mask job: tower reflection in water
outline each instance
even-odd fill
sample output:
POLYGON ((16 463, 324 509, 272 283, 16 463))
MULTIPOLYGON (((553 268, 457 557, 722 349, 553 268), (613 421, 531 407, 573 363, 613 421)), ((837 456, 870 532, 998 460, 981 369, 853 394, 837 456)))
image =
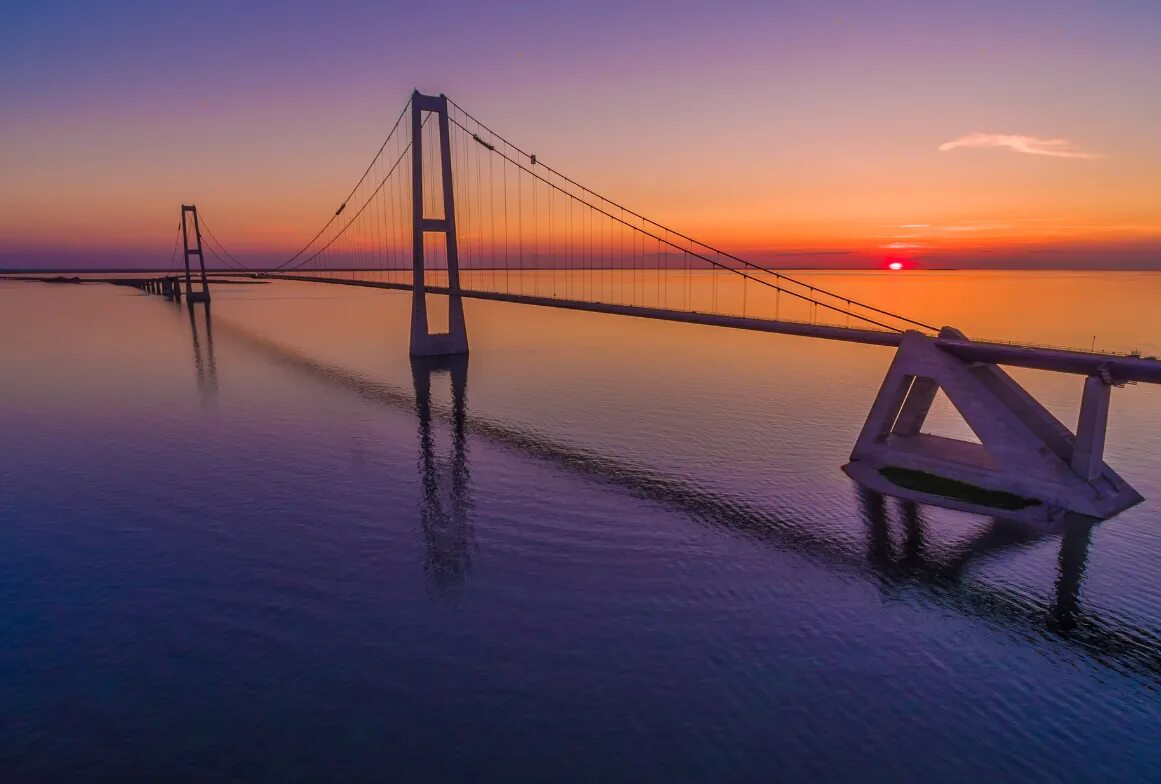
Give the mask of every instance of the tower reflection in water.
MULTIPOLYGON (((900 543, 896 545, 887 499, 875 491, 858 486, 860 504, 867 531, 867 561, 880 576, 896 579, 915 579, 927 582, 958 582, 969 564, 985 556, 1038 541, 1051 533, 995 517, 977 536, 936 558, 926 550, 926 524, 921 507, 913 501, 898 499, 896 504, 901 532, 900 543)), ((1075 627, 1080 613, 1079 595, 1088 555, 1092 524, 1082 519, 1064 522, 1058 560, 1058 574, 1048 612, 1048 627, 1065 633, 1075 627)))
POLYGON ((214 402, 218 391, 218 382, 210 304, 209 302, 199 303, 188 302, 187 307, 191 336, 193 357, 198 389, 203 403, 214 402), (199 321, 202 325, 199 329, 199 321), (204 331, 204 343, 202 337, 204 331))
POLYGON ((845 536, 836 538, 794 514, 749 503, 608 455, 585 450, 503 421, 466 413, 467 359, 415 360, 412 390, 331 364, 227 323, 228 338, 293 371, 336 386, 370 402, 416 414, 418 423, 421 533, 424 539, 424 569, 431 598, 455 598, 466 589, 475 549, 466 433, 534 460, 545 460, 678 510, 700 522, 801 552, 834 567, 872 578, 884 587, 901 586, 918 589, 915 598, 1008 628, 1028 640, 1065 642, 1095 658, 1161 678, 1156 636, 1133 620, 1107 611, 1081 610, 1079 596, 1088 554, 1090 526, 1082 522, 1050 532, 994 519, 969 542, 933 555, 935 534, 925 523, 926 505, 891 500, 859 486, 852 511, 863 519, 866 538, 852 550, 845 536), (965 578, 967 567, 986 556, 1061 535, 1057 578, 1051 599, 1042 603, 1000 586, 965 578), (451 380, 451 408, 432 402, 432 383, 446 374, 451 380), (441 457, 436 443, 445 427, 451 434, 451 451, 441 457), (896 506, 898 522, 889 509, 896 506), (1057 632, 1045 638, 1043 630, 1057 632))
POLYGON ((469 518, 469 474, 466 435, 466 398, 468 363, 467 354, 447 357, 419 357, 410 359, 418 424, 419 468, 423 499, 420 511, 420 522, 426 550, 424 567, 429 594, 452 601, 461 595, 471 566, 474 537, 469 518), (450 427, 451 440, 450 451, 445 457, 438 453, 433 425, 433 407, 431 391, 433 376, 450 375, 451 392, 450 427))

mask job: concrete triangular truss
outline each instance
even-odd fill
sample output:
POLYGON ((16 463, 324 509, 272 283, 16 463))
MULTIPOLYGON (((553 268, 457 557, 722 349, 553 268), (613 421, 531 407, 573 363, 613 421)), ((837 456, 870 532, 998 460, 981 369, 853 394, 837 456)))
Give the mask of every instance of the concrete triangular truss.
MULTIPOLYGON (((1035 508, 1016 516, 1053 519, 1068 511, 1103 519, 1142 501, 1142 497, 1102 461, 1110 387, 1096 376, 1086 378, 1077 435, 1067 428, 997 365, 964 361, 939 348, 933 338, 914 331, 905 334, 845 469, 851 476, 886 492, 880 468, 895 467, 950 479, 987 490, 1000 491, 1040 502, 1035 508), (920 432, 940 388, 979 439, 979 444, 920 432)), ((976 511, 989 510, 962 500, 944 505, 976 511)), ((946 327, 940 337, 965 339, 961 333, 946 327)))

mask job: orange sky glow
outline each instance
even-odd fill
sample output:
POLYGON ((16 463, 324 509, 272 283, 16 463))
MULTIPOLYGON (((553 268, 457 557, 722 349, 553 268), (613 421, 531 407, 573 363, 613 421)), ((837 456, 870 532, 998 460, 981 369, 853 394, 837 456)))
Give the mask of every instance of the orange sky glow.
POLYGON ((517 13, 410 9, 408 26, 442 31, 439 54, 401 33, 387 9, 355 3, 379 22, 358 25, 290 3, 275 21, 219 3, 198 11, 225 33, 196 52, 160 42, 172 18, 163 10, 92 10, 61 17, 28 9, 0 37, 0 169, 0 265, 4 267, 145 265, 167 263, 180 203, 196 202, 234 252, 275 259, 297 248, 319 228, 369 160, 412 88, 448 95, 559 170, 649 216, 722 248, 783 266, 881 267, 898 258, 918 267, 1072 267, 1144 268, 1161 266, 1161 104, 1161 55, 1149 30, 1161 29, 1157 4, 1136 3, 1064 13, 1059 4, 1031 3, 1020 12, 996 2, 953 11, 909 3, 838 2, 810 10, 792 3, 744 3, 711 14, 699 4, 669 3, 666 20, 648 28, 646 11, 599 3, 517 13))

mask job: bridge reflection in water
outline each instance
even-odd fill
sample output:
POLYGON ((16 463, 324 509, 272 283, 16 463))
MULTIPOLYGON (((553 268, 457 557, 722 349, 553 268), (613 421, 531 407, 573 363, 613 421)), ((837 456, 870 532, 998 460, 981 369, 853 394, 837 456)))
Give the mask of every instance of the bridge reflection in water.
POLYGON ((199 393, 204 404, 212 402, 217 398, 218 384, 216 358, 214 349, 213 326, 210 305, 208 300, 200 305, 190 302, 187 308, 194 365, 199 393), (202 325, 199 329, 199 321, 202 325))
MULTIPOLYGON (((868 535, 867 559, 870 566, 880 575, 891 580, 918 579, 932 584, 953 583, 961 579, 969 565, 990 555, 1033 543, 1051 535, 1047 530, 995 517, 986 528, 970 540, 939 556, 929 552, 927 524, 923 506, 912 501, 889 498, 859 485, 857 492, 868 535), (895 503, 901 533, 897 543, 888 506, 893 499, 895 503)), ((1091 539, 1092 522, 1073 518, 1057 531, 1061 538, 1058 562, 1058 575, 1047 614, 1048 628, 1061 632, 1076 628, 1080 610, 1080 592, 1091 539)))
POLYGON ((429 592, 439 598, 456 599, 461 594, 471 566, 474 536, 469 517, 470 499, 470 479, 467 442, 466 405, 468 355, 437 357, 412 357, 411 362, 420 455, 419 470, 423 493, 420 521, 426 548, 425 570, 429 592), (452 402, 450 412, 451 445, 449 457, 439 458, 435 442, 431 388, 433 377, 450 376, 452 402))
POLYGON ((423 488, 421 528, 426 548, 424 570, 432 598, 451 600, 461 595, 470 572, 475 539, 471 524, 469 435, 621 489, 676 510, 690 519, 795 553, 831 568, 864 575, 889 592, 905 591, 911 597, 998 626, 1028 641, 1063 645, 1113 669, 1141 674, 1161 682, 1161 635, 1109 611, 1085 612, 1080 597, 1090 542, 1091 523, 1073 520, 1050 530, 995 518, 976 538, 941 553, 935 552, 925 516, 928 506, 886 497, 855 483, 855 514, 862 517, 867 535, 863 550, 853 550, 844 538, 832 537, 790 514, 762 507, 617 458, 552 440, 542 434, 467 413, 467 357, 418 358, 412 366, 412 391, 317 359, 228 322, 222 325, 232 342, 256 352, 276 364, 356 394, 363 399, 399 411, 414 411, 418 421, 419 472, 423 488), (1059 538, 1058 572, 1050 602, 1040 602, 1001 586, 963 579, 971 563, 1048 538, 1059 538), (448 374, 453 398, 450 406, 438 405, 431 396, 432 380, 448 374), (451 426, 450 457, 440 458, 434 434, 437 421, 451 426), (891 504, 897 509, 898 521, 892 521, 891 504))

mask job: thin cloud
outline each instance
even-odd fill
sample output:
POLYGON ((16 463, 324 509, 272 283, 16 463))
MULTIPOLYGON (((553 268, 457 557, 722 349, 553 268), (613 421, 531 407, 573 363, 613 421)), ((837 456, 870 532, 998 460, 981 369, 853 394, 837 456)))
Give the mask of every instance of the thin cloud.
POLYGON ((1078 150, 1068 139, 1043 139, 1027 135, 1007 134, 971 133, 939 145, 938 150, 944 152, 960 149, 982 148, 1003 149, 1025 154, 1075 159, 1095 159, 1108 157, 1102 154, 1091 153, 1078 150))
POLYGON ((939 227, 944 231, 955 232, 975 232, 1001 230, 1011 228, 1009 224, 997 222, 986 222, 988 223, 961 225, 951 225, 939 227))

